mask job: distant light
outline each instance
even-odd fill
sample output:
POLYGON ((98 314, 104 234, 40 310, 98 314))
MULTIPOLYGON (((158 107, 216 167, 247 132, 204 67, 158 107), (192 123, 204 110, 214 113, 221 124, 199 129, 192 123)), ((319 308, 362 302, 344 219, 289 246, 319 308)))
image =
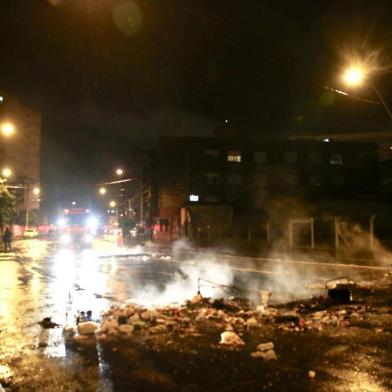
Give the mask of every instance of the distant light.
POLYGON ((76 202, 74 201, 72 201, 72 205, 75 206, 76 204, 76 202))
POLYGON ((119 177, 120 176, 124 174, 124 170, 120 168, 116 169, 116 173, 119 177))
POLYGON ((86 212, 89 213, 90 213, 90 209, 86 209, 86 212))
POLYGON ((40 188, 38 187, 34 187, 33 190, 33 194, 37 196, 40 194, 40 188))
POLYGON ((6 178, 10 177, 12 175, 12 171, 11 169, 6 167, 6 169, 5 167, 2 171, 2 176, 6 178))
POLYGON ((189 200, 192 202, 197 202, 199 201, 199 197, 200 196, 196 195, 191 194, 189 197, 189 200))
POLYGON ((328 143, 330 142, 330 139, 329 138, 325 138, 324 137, 323 142, 328 143))
POLYGON ((392 146, 390 146, 389 149, 392 150, 392 146))
POLYGON ((113 208, 116 206, 116 202, 114 201, 110 201, 109 206, 113 208))
POLYGON ((66 220, 63 218, 59 218, 57 222, 57 225, 62 228, 65 227, 66 223, 66 220))
POLYGON ((230 121, 227 119, 225 119, 224 122, 227 123, 230 121))
POLYGON ((98 221, 97 217, 93 216, 90 216, 87 221, 87 225, 92 228, 96 228, 98 225, 98 221))
POLYGON ((64 244, 65 245, 70 243, 71 241, 71 236, 68 234, 63 234, 60 239, 62 244, 64 244))
POLYGON ((4 97, 2 96, 0 96, 0 102, 3 102, 4 101, 4 97))
POLYGON ((101 187, 99 190, 99 192, 101 195, 105 195, 107 191, 105 187, 101 187))
POLYGON ((15 132, 15 127, 12 123, 8 122, 5 122, 1 124, 1 132, 3 136, 8 137, 12 136, 15 132))

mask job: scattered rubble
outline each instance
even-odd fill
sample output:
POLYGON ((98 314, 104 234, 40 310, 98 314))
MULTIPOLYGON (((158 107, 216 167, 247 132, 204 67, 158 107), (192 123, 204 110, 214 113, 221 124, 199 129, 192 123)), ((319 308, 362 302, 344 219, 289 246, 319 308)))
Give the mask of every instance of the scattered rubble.
POLYGON ((233 346, 243 346, 246 344, 245 343, 236 333, 228 331, 226 331, 221 334, 221 339, 220 344, 224 345, 233 346))
POLYGON ((277 360, 277 356, 274 350, 274 346, 273 342, 269 342, 265 343, 262 343, 257 346, 257 351, 251 353, 252 358, 260 358, 264 360, 270 361, 271 360, 277 360))
MULTIPOLYGON (((181 306, 167 306, 153 309, 149 309, 139 304, 130 301, 120 304, 113 305, 101 315, 100 323, 96 323, 91 320, 91 313, 82 314, 78 315, 76 328, 69 326, 64 327, 64 335, 76 342, 83 343, 94 337, 100 342, 111 342, 123 339, 130 340, 135 339, 143 342, 151 341, 155 347, 181 342, 185 338, 216 334, 221 337, 218 345, 212 343, 213 347, 242 348, 246 345, 247 337, 251 335, 256 339, 262 327, 269 326, 288 332, 303 333, 310 331, 318 333, 330 328, 347 328, 354 326, 365 325, 370 306, 359 303, 337 303, 326 296, 310 299, 306 301, 272 307, 268 305, 272 294, 267 291, 260 291, 261 304, 255 308, 250 306, 248 301, 240 298, 220 299, 203 298, 199 293, 181 306)), ((251 353, 252 357, 267 360, 276 360, 277 356, 272 342, 258 344, 256 351, 251 353)), ((344 285, 351 285, 352 281, 345 278, 338 278, 326 286, 332 289, 344 285)), ((377 327, 376 333, 384 333, 384 329, 377 327)))
POLYGON ((87 335, 94 334, 94 333, 97 329, 97 325, 96 323, 91 321, 86 321, 88 322, 82 322, 77 325, 77 328, 79 335, 87 335))

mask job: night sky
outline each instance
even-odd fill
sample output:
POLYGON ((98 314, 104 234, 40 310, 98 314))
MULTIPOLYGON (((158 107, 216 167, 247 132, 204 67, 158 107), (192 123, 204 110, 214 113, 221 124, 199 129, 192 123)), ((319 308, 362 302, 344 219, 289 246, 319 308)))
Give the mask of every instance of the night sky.
MULTIPOLYGON (((43 113, 43 152, 42 171, 47 204, 51 206, 64 204, 68 200, 85 196, 91 184, 109 175, 113 165, 123 163, 131 165, 137 150, 152 149, 159 137, 164 135, 195 136, 213 136, 215 128, 227 119, 238 134, 259 138, 289 134, 390 129, 388 118, 380 106, 362 102, 326 91, 325 85, 345 90, 339 78, 346 62, 356 56, 373 59, 371 77, 388 102, 392 103, 392 77, 390 73, 392 38, 392 5, 390 1, 347 1, 167 0, 0 0, 0 89, 18 96, 22 101, 43 113)), ((351 93, 376 100, 369 86, 351 93)))

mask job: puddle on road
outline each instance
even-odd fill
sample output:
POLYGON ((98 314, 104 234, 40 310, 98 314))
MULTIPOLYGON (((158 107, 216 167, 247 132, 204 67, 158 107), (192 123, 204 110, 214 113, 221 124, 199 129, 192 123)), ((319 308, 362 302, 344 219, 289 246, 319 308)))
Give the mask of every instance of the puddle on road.
MULTIPOLYGON (((67 324, 74 324, 76 312, 91 310, 94 318, 98 319, 101 312, 109 307, 111 302, 108 298, 113 296, 113 289, 119 301, 125 300, 127 293, 123 284, 116 286, 116 279, 112 278, 117 271, 117 262, 111 259, 101 260, 92 252, 75 252, 67 250, 60 250, 52 257, 48 257, 47 247, 32 241, 24 244, 21 258, 0 258, 0 365, 0 383, 7 385, 6 380, 14 369, 16 384, 24 385, 22 379, 30 377, 38 377, 36 372, 40 373, 42 378, 57 378, 67 382, 63 377, 73 378, 72 374, 87 369, 93 375, 88 377, 98 383, 101 366, 98 359, 85 358, 67 348, 64 343, 62 327, 67 324), (45 317, 51 317, 52 321, 60 324, 60 328, 44 329, 37 323, 45 317), (52 375, 42 376, 42 371, 51 368, 52 375), (77 368, 83 370, 75 370, 75 363, 79 364, 77 368), (66 360, 68 371, 63 367, 66 360)), ((101 382, 108 383, 107 379, 101 382)))

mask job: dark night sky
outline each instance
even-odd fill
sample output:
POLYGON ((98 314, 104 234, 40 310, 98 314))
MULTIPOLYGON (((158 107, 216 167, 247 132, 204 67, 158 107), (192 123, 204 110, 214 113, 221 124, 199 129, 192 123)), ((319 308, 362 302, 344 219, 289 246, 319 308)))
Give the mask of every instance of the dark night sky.
MULTIPOLYGON (((386 129, 389 125, 385 114, 379 106, 364 104, 342 96, 328 95, 323 87, 327 85, 342 88, 338 76, 349 54, 354 52, 364 56, 378 52, 378 65, 387 66, 392 62, 392 6, 389 1, 356 1, 158 0, 0 0, 0 88, 20 97, 22 101, 43 113, 44 129, 43 174, 49 202, 61 204, 63 199, 81 196, 88 185, 86 178, 95 181, 114 164, 128 158, 131 149, 150 148, 161 135, 213 135, 214 126, 228 117, 240 133, 266 137, 277 134, 348 130, 386 129)), ((392 78, 385 70, 377 74, 377 84, 387 100, 392 103, 392 78)), ((373 99, 370 89, 364 88, 356 94, 373 99)))

